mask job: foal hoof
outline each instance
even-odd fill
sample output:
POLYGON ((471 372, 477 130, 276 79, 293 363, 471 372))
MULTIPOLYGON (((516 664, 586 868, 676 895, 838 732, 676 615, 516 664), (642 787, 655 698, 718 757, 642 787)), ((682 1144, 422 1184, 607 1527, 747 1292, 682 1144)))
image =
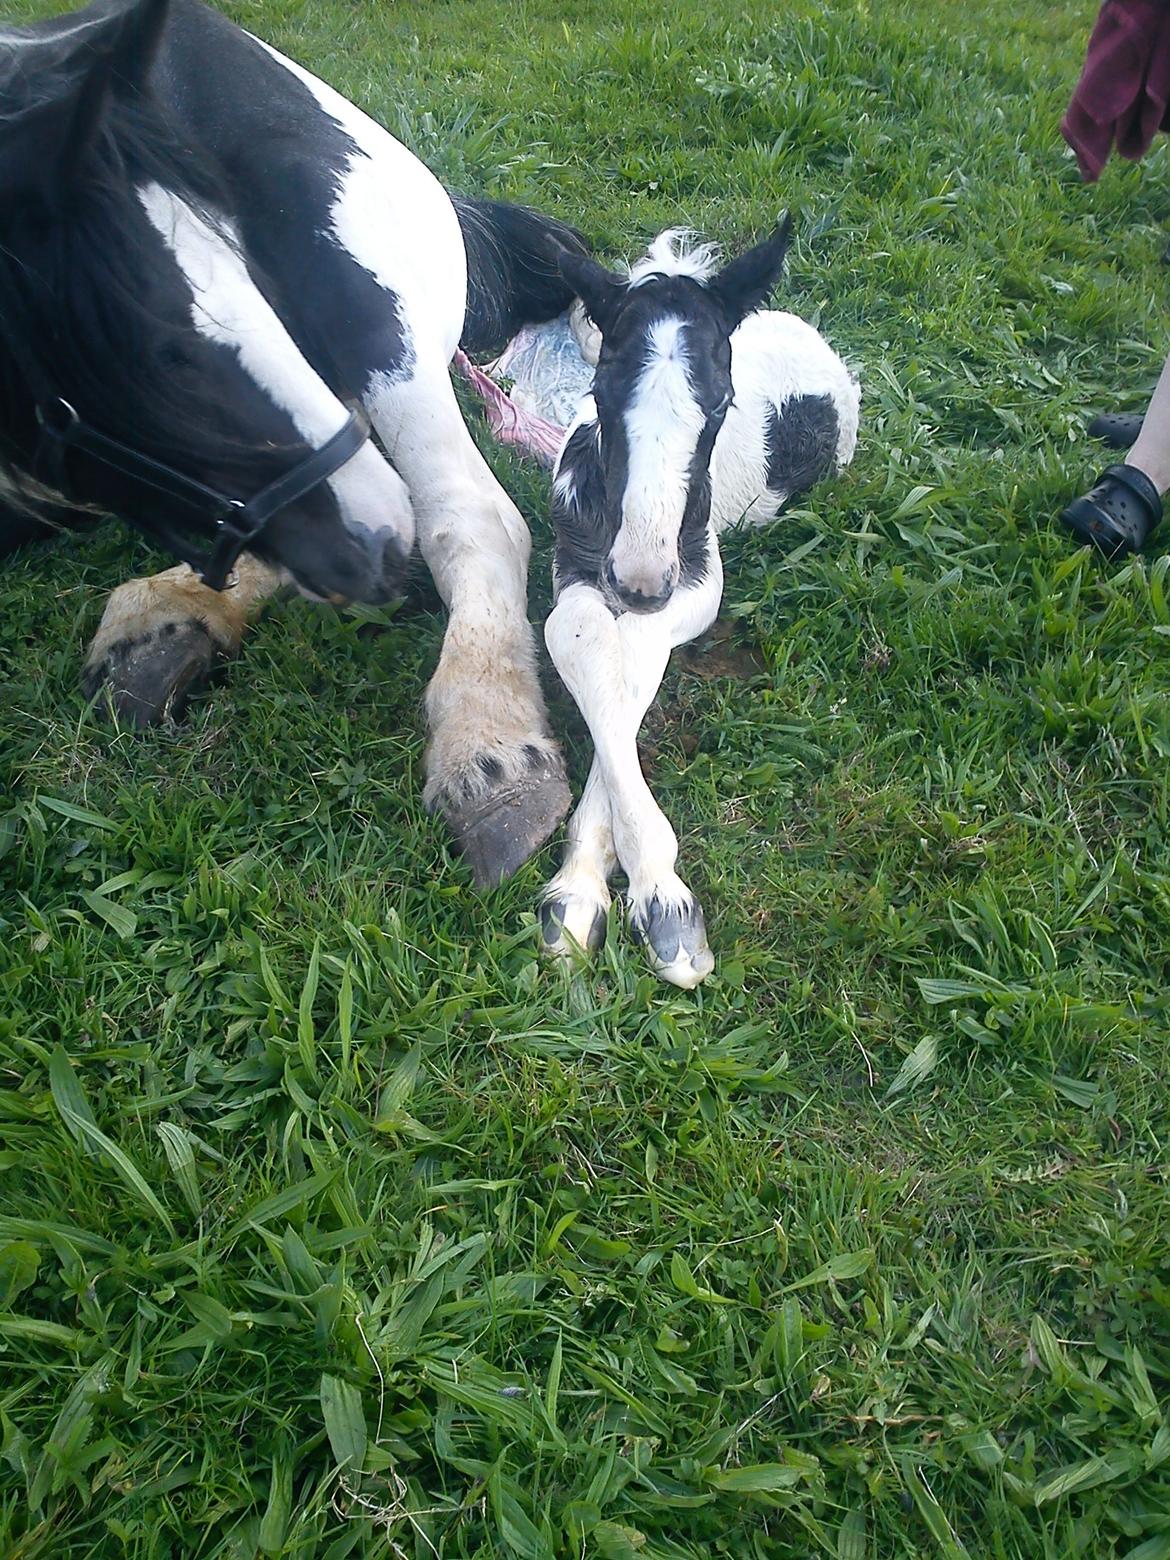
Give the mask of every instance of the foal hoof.
POLYGON ((542 846, 569 811, 571 796, 560 756, 538 753, 529 769, 511 779, 498 781, 482 794, 465 801, 447 803, 442 807, 458 846, 479 888, 494 887, 512 875, 542 846))
POLYGON ((549 956, 562 959, 599 950, 605 942, 607 927, 607 907, 591 897, 566 892, 557 894, 541 903, 540 914, 543 950, 549 956))
POLYGON ((139 730, 182 715, 192 694, 208 685, 221 651, 207 629, 196 618, 182 621, 167 621, 139 636, 114 640, 86 665, 82 679, 83 690, 90 699, 104 690, 114 717, 119 723, 139 730))
POLYGON ((655 895, 643 909, 631 912, 631 924, 635 937, 644 945, 649 961, 659 978, 682 989, 693 989, 714 970, 714 957, 708 945, 702 908, 695 899, 666 905, 655 895))

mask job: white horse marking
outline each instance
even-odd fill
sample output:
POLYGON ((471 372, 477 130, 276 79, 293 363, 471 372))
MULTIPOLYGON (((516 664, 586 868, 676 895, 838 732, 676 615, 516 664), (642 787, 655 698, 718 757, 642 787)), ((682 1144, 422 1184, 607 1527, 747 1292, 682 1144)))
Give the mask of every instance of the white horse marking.
MULTIPOLYGON (((713 531, 710 538, 713 566, 698 584, 677 589, 661 611, 649 614, 626 613, 615 618, 597 590, 582 584, 570 585, 561 594, 546 624, 546 640, 552 660, 587 722, 596 747, 589 781, 569 826, 569 843, 561 870, 545 889, 545 901, 563 903, 562 921, 571 941, 585 947, 595 917, 611 903, 607 881, 620 861, 629 878, 628 907, 635 928, 643 925, 654 901, 675 912, 694 913, 697 907, 693 894, 675 870, 678 840, 644 780, 637 749, 637 733, 662 680, 672 650, 698 636, 714 621, 721 597, 723 575, 713 531)), ((662 978, 685 988, 697 984, 713 967, 704 945, 662 961, 650 946, 650 956, 662 978)), ((563 940, 549 951, 568 952, 563 940)))
POLYGON ((380 125, 324 82, 259 39, 266 51, 312 93, 322 111, 337 123, 357 148, 342 179, 330 216, 333 238, 383 288, 398 297, 400 319, 409 322, 411 333, 438 347, 448 363, 458 346, 463 327, 467 282, 465 251, 458 220, 448 194, 431 171, 380 125))
MULTIPOLYGON (((207 339, 234 349, 244 370, 265 395, 288 414, 301 437, 319 448, 346 422, 348 410, 312 369, 251 277, 229 226, 220 232, 179 197, 156 183, 140 187, 138 197, 149 219, 171 251, 192 292, 191 317, 196 330, 207 339)), ((392 531, 407 552, 414 543, 414 522, 404 483, 369 442, 328 480, 347 525, 373 531, 392 531)))
POLYGON ((399 318, 408 323, 412 352, 406 373, 375 373, 365 391, 366 406, 392 460, 409 487, 421 552, 450 614, 439 663, 425 696, 431 734, 424 799, 429 807, 475 806, 499 782, 520 782, 535 760, 559 769, 540 691, 533 636, 527 615, 527 569, 531 543, 525 521, 487 467, 462 418, 447 369, 463 331, 467 287, 466 252, 451 198, 432 174, 383 128, 301 67, 263 45, 274 58, 308 87, 319 105, 357 145, 330 213, 333 238, 398 302, 399 318))
MULTIPOLYGON (((49 20, 0 35, 0 132, 8 179, 0 270, 0 378, 9 386, 0 437, 17 486, 38 467, 38 396, 65 397, 109 439, 143 455, 168 450, 188 479, 260 495, 280 465, 312 478, 303 443, 321 446, 346 425, 346 397, 360 395, 386 456, 366 445, 337 471, 279 504, 298 482, 273 487, 275 509, 255 543, 299 584, 328 600, 386 601, 401 585, 414 528, 451 617, 427 699, 432 725, 426 797, 441 808, 480 886, 500 881, 532 853, 569 808, 562 763, 547 728, 526 604, 527 529, 465 429, 447 369, 461 338, 488 348, 516 324, 540 322, 569 307, 573 294, 553 255, 581 251, 578 235, 555 218, 480 197, 452 198, 410 152, 338 94, 200 1, 96 0, 74 28, 49 20)), ((142 725, 176 709, 243 622, 207 627, 199 616, 200 592, 182 572, 119 596, 93 678, 112 687, 115 710, 142 725)), ((165 517, 145 465, 110 457, 109 446, 63 472, 69 498, 116 514, 190 560, 202 555, 165 517)), ((222 539, 221 515, 193 507, 189 532, 222 539)), ((33 528, 24 518, 0 532, 0 544, 33 528)))
POLYGON ((636 287, 655 276, 687 276, 699 281, 707 281, 718 266, 719 250, 715 244, 698 242, 692 231, 684 227, 664 231, 650 244, 647 254, 629 267, 628 273, 631 286, 636 287))
POLYGON ((677 573, 679 532, 687 499, 691 467, 706 418, 692 390, 683 322, 668 317, 655 323, 650 330, 647 360, 624 415, 628 452, 627 479, 621 505, 621 525, 611 551, 614 575, 621 583, 653 596, 660 591, 664 575, 677 573))

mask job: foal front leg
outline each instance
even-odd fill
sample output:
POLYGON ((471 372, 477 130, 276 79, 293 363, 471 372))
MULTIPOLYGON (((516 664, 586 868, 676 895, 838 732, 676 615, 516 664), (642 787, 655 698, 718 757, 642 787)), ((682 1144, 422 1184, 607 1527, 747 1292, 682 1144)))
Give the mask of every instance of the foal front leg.
POLYGON ((567 587, 545 626, 551 656, 588 724, 595 744, 595 764, 580 807, 570 826, 570 845, 562 871, 548 887, 543 925, 549 951, 566 951, 557 936, 557 922, 581 946, 595 945, 603 931, 609 892, 605 885, 617 859, 628 874, 630 921, 660 977, 685 989, 697 985, 713 968, 701 906, 675 870, 678 840, 643 778, 637 751, 637 732, 661 681, 672 648, 691 639, 714 618, 721 592, 721 570, 715 565, 702 584, 679 591, 662 612, 645 615, 627 613, 615 619, 598 592, 583 584, 567 587))
POLYGON ((180 714, 191 694, 207 683, 218 661, 237 655, 245 627, 262 603, 287 585, 286 574, 246 552, 238 560, 231 585, 221 592, 209 589, 185 563, 152 576, 132 579, 112 591, 89 649, 82 684, 89 698, 104 690, 117 720, 138 729, 180 714))
POLYGON ((555 957, 571 957, 581 951, 596 951, 605 941, 607 916, 611 900, 609 881, 619 864, 614 843, 609 794, 596 753, 581 799, 567 826, 566 848, 560 869, 546 886, 540 909, 541 929, 545 952, 555 957))
POLYGON ((534 636, 527 615, 527 573, 531 542, 524 520, 491 473, 465 427, 444 364, 441 374, 419 372, 409 381, 384 387, 370 407, 393 463, 409 486, 420 548, 450 615, 441 654, 425 700, 430 732, 424 802, 444 815, 479 885, 492 886, 511 874, 546 840, 568 810, 571 799, 560 752, 551 735, 538 677, 534 636))

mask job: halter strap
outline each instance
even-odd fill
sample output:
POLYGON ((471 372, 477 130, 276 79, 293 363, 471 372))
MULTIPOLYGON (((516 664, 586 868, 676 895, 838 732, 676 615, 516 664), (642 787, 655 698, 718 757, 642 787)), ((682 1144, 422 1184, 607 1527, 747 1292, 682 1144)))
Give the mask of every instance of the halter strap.
POLYGON ((41 436, 35 465, 46 468, 53 485, 66 494, 65 457, 74 449, 199 513, 214 526, 215 540, 209 552, 200 552, 181 531, 166 522, 121 518, 188 564, 210 589, 223 590, 241 552, 258 537, 275 514, 333 475, 358 452, 370 435, 369 422, 360 407, 352 407, 346 422, 328 441, 247 500, 230 497, 102 433, 84 422, 70 403, 56 395, 37 405, 36 414, 41 436))

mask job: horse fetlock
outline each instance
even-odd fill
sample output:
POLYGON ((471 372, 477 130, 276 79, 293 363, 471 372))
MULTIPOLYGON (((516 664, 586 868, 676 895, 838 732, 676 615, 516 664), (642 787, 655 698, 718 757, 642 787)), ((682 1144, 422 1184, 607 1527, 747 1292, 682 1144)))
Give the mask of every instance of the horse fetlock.
POLYGON ((679 879, 677 889, 653 891, 648 897, 631 896, 629 907, 630 924, 635 937, 644 946, 648 959, 656 974, 665 981, 684 989, 691 989, 703 981, 714 969, 714 957, 708 944, 702 907, 679 879))

